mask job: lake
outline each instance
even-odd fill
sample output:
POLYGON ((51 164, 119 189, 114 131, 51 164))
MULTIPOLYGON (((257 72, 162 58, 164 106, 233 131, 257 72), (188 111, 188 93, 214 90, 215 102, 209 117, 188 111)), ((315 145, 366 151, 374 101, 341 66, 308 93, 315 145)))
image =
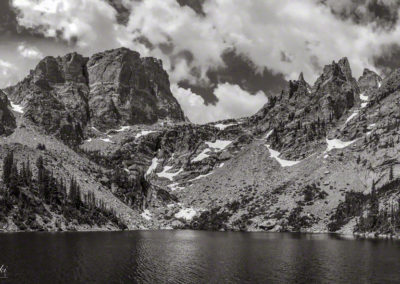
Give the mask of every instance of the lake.
POLYGON ((8 233, 0 234, 0 264, 7 268, 7 279, 0 279, 0 283, 400 283, 400 242, 385 240, 354 240, 344 239, 334 235, 318 234, 212 232, 194 231, 134 231, 132 232, 106 232, 36 233, 8 233))

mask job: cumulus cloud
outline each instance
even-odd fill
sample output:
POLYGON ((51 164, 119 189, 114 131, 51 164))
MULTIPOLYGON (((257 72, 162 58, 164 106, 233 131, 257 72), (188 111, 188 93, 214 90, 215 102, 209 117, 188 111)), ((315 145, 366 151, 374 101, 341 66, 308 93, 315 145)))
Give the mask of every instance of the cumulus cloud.
POLYGON ((12 6, 19 11, 17 20, 20 25, 29 28, 33 29, 47 37, 61 38, 76 46, 80 51, 91 53, 100 49, 104 49, 116 47, 120 45, 118 38, 122 31, 116 20, 116 10, 104 1, 96 0, 70 0, 66 1, 62 0, 12 0, 12 6))
POLYGON ((0 59, 0 83, 3 83, 4 86, 7 86, 11 84, 12 80, 12 78, 17 70, 14 65, 10 62, 0 59))
POLYGON ((32 46, 28 46, 24 43, 21 43, 18 47, 18 51, 22 57, 28 58, 31 59, 42 59, 44 56, 37 48, 32 46))
MULTIPOLYGON (((222 114, 208 114, 207 121, 212 118, 218 119, 242 115, 241 109, 229 105, 233 110, 228 110, 228 97, 235 103, 240 97, 259 104, 261 93, 252 96, 245 92, 243 82, 236 82, 237 86, 222 94, 230 84, 222 84, 217 74, 217 83, 209 79, 209 74, 216 70, 221 70, 226 66, 222 55, 230 50, 249 59, 257 72, 263 73, 266 69, 274 75, 282 74, 287 79, 295 79, 302 70, 306 78, 310 83, 315 80, 324 65, 345 56, 349 58, 355 76, 360 76, 364 67, 375 69, 375 58, 380 56, 385 50, 384 46, 395 44, 400 35, 400 25, 390 25, 390 29, 377 29, 377 23, 382 21, 367 20, 363 22, 356 22, 347 18, 356 13, 373 17, 386 12, 385 8, 380 12, 381 4, 390 6, 387 22, 397 23, 398 8, 395 0, 367 0, 361 9, 354 5, 358 0, 346 1, 350 5, 345 5, 343 1, 319 0, 302 0, 298 1, 284 0, 254 1, 232 0, 208 0, 200 7, 201 13, 197 13, 188 6, 181 6, 177 0, 151 0, 137 1, 121 0, 119 4, 125 6, 124 13, 130 12, 129 18, 122 21, 117 19, 119 13, 105 0, 12 0, 12 4, 18 11, 18 24, 31 28, 47 37, 61 38, 70 44, 72 48, 86 55, 105 49, 124 46, 137 50, 143 55, 161 58, 174 86, 174 91, 187 113, 203 110, 203 99, 176 86, 179 82, 186 81, 193 85, 204 86, 219 83, 214 91, 219 100, 215 106, 210 104, 209 109, 219 110, 222 114), (378 5, 374 11, 371 4, 378 5), (343 14, 348 17, 339 17, 343 14)), ((202 121, 199 114, 195 121, 202 121)), ((257 109, 252 105, 253 112, 257 109)), ((189 114, 194 117, 198 114, 189 114)))
POLYGON ((186 114, 191 121, 197 123, 205 123, 213 121, 216 121, 228 118, 238 118, 251 115, 260 109, 268 100, 264 93, 260 91, 254 95, 251 95, 247 92, 243 90, 237 85, 233 85, 226 83, 218 85, 214 92, 218 99, 218 103, 214 105, 210 105, 206 106, 203 99, 199 96, 195 94, 189 89, 180 88, 177 84, 172 84, 171 89, 178 101, 186 112, 186 114))
POLYGON ((253 1, 232 0, 228 1, 223 0, 207 1, 203 4, 204 15, 197 14, 187 6, 180 7, 176 0, 154 0, 148 1, 133 2, 127 28, 133 36, 132 40, 145 36, 153 46, 148 53, 161 55, 173 75, 175 70, 176 79, 183 79, 207 81, 205 75, 208 70, 223 66, 221 55, 228 47, 248 57, 261 71, 266 67, 273 72, 284 74, 287 79, 295 79, 301 70, 310 81, 314 81, 324 65, 344 56, 348 57, 357 76, 361 74, 364 67, 373 68, 373 57, 382 51, 381 45, 394 41, 399 32, 398 27, 390 30, 377 30, 375 25, 359 25, 351 21, 345 21, 332 12, 347 9, 345 5, 333 5, 331 0, 326 7, 314 0, 291 1, 287 0, 253 1), (177 55, 186 50, 192 52, 193 58, 189 63, 178 61, 179 68, 175 69, 173 60, 177 55), (159 46, 165 43, 172 44, 173 50, 167 55, 162 52, 159 46))

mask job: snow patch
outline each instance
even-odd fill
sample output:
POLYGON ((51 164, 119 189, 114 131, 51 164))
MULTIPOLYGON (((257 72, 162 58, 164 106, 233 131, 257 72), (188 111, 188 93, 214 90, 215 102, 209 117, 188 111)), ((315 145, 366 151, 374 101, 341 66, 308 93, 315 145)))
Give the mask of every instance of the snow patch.
POLYGON ((198 180, 202 178, 206 177, 214 173, 212 172, 202 175, 200 175, 195 178, 189 181, 193 181, 198 180))
POLYGON ((361 103, 361 108, 363 108, 367 107, 368 103, 369 102, 364 102, 366 103, 361 103))
POLYGON ((219 168, 222 168, 224 165, 224 163, 221 163, 219 166, 219 168))
POLYGON ((158 173, 157 174, 158 177, 161 177, 166 178, 172 181, 174 177, 183 171, 182 167, 179 171, 172 173, 167 172, 173 168, 172 166, 165 166, 162 172, 158 173))
POLYGON ((85 140, 85 142, 91 142, 92 140, 92 138, 88 138, 90 139, 85 140))
POLYGON ((175 216, 175 218, 188 220, 192 220, 193 218, 197 213, 193 208, 186 208, 181 210, 173 216, 175 216))
POLYGON ((145 176, 148 176, 149 175, 157 168, 158 164, 158 158, 156 157, 155 156, 152 160, 152 164, 150 166, 147 170, 145 176))
POLYGON ((363 101, 368 101, 369 99, 369 97, 364 95, 364 93, 361 93, 360 95, 360 99, 363 101))
POLYGON ((113 141, 108 138, 101 138, 99 139, 107 143, 115 143, 113 141))
POLYGON ((214 127, 219 128, 217 129, 223 130, 231 126, 238 125, 233 123, 229 124, 225 124, 219 123, 221 124, 215 124, 214 127))
POLYGON ((91 128, 96 131, 101 133, 101 131, 96 128, 92 126, 91 128))
POLYGON ((301 162, 302 161, 294 161, 286 160, 279 158, 279 157, 281 153, 270 148, 270 145, 266 145, 266 146, 270 152, 271 158, 275 158, 279 164, 283 167, 288 167, 293 166, 301 162))
POLYGON ((332 140, 326 139, 327 147, 326 151, 324 152, 328 152, 332 150, 333 149, 341 149, 346 147, 352 144, 358 140, 356 139, 352 141, 345 142, 338 139, 330 139, 332 140))
POLYGON ((142 217, 147 220, 151 220, 152 219, 152 215, 148 209, 145 209, 141 214, 142 217))
POLYGON ((168 189, 169 187, 171 191, 180 190, 184 189, 184 187, 179 186, 179 183, 173 183, 169 185, 168 184, 168 189))
POLYGON ((130 126, 121 126, 121 128, 115 131, 120 132, 126 131, 130 129, 130 126))
POLYGON ((192 162, 196 162, 204 160, 204 159, 209 157, 209 155, 207 153, 211 150, 207 148, 205 149, 197 156, 193 159, 192 158, 192 162))
POLYGON ((140 133, 136 134, 135 138, 137 139, 143 136, 145 136, 151 133, 153 133, 157 131, 146 130, 142 130, 140 133))
POLYGON ((13 111, 20 113, 24 113, 23 108, 22 106, 18 104, 14 104, 14 103, 10 101, 11 105, 13 111))
POLYGON ((224 149, 230 144, 232 143, 232 141, 226 140, 217 140, 214 142, 204 142, 211 148, 218 149, 220 151, 224 149))
POLYGON ((345 123, 345 125, 352 119, 358 115, 358 111, 356 111, 350 115, 347 119, 345 123))
POLYGON ((272 134, 274 130, 272 130, 274 129, 270 130, 267 134, 264 139, 268 139, 272 134))

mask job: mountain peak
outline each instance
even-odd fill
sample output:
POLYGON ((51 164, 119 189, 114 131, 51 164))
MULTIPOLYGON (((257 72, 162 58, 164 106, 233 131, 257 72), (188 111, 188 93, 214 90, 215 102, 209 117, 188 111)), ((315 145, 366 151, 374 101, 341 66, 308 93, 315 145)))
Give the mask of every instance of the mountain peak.
POLYGON ((348 80, 352 78, 352 72, 349 61, 347 57, 343 57, 343 58, 339 60, 338 64, 341 70, 348 80))
POLYGON ((365 68, 363 71, 363 73, 358 80, 358 84, 361 91, 363 92, 371 88, 377 88, 382 80, 382 79, 378 74, 373 71, 372 71, 369 69, 365 68))
POLYGON ((299 81, 305 82, 304 76, 302 71, 299 75, 298 80, 299 81))
POLYGON ((75 52, 57 58, 49 56, 42 59, 33 71, 21 82, 14 86, 7 89, 10 96, 16 103, 23 103, 26 108, 26 113, 32 121, 43 125, 46 131, 64 137, 68 140, 73 140, 73 144, 79 143, 83 137, 83 133, 89 124, 103 131, 120 127, 121 125, 151 124, 155 123, 159 120, 185 121, 185 117, 179 104, 171 92, 169 78, 167 72, 163 69, 161 60, 149 57, 141 58, 139 52, 122 47, 97 53, 89 58, 83 56, 75 52), (67 135, 69 132, 77 134, 67 135))

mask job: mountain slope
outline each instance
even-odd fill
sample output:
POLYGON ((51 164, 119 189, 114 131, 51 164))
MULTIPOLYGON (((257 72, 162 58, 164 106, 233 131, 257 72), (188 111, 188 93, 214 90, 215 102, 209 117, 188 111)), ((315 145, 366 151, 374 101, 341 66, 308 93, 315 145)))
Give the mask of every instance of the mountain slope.
POLYGON ((397 218, 399 193, 399 100, 400 78, 398 69, 383 80, 374 72, 366 69, 358 80, 353 77, 347 57, 325 66, 321 75, 312 86, 306 82, 301 73, 298 80, 290 81, 280 95, 274 97, 253 116, 237 120, 233 119, 201 125, 185 122, 183 113, 170 92, 168 78, 159 61, 149 58, 142 58, 136 53, 123 48, 97 54, 88 59, 73 53, 61 58, 47 58, 22 82, 6 91, 13 102, 22 104, 24 113, 14 112, 17 127, 11 135, 1 140, 3 157, 7 154, 6 148, 13 148, 16 156, 33 159, 40 155, 44 156, 53 169, 55 176, 67 179, 75 177, 84 194, 93 193, 95 197, 105 203, 128 228, 186 228, 220 230, 246 230, 366 233, 371 232, 397 234, 400 223, 397 218))

